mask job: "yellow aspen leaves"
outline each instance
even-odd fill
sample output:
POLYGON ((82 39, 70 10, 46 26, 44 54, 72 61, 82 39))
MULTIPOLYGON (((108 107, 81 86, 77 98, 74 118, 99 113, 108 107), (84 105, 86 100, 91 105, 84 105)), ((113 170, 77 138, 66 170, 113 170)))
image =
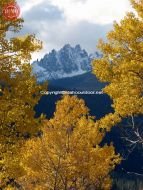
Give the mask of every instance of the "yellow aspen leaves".
POLYGON ((39 185, 43 189, 49 189, 62 190, 71 188, 80 190, 93 187, 99 189, 110 190, 112 182, 109 173, 115 168, 116 164, 120 163, 120 156, 115 154, 115 151, 113 145, 108 145, 100 146, 104 135, 99 129, 96 125, 94 118, 90 116, 87 108, 84 103, 84 101, 74 96, 65 95, 63 99, 57 102, 56 109, 55 113, 52 119, 45 121, 45 126, 43 131, 43 135, 39 138, 32 139, 27 142, 23 148, 22 155, 22 164, 25 169, 27 173, 24 177, 20 179, 21 182, 25 188, 30 184, 33 185, 30 189, 37 189, 39 185))
POLYGON ((99 46, 100 49, 103 53, 103 58, 98 60, 93 61, 93 73, 102 81, 107 82, 107 86, 105 87, 104 92, 108 94, 113 100, 113 107, 116 113, 122 117, 126 117, 134 115, 143 114, 143 96, 142 98, 143 90, 143 0, 132 0, 131 2, 136 13, 128 13, 123 20, 119 23, 114 23, 114 28, 107 36, 108 40, 105 44, 103 41, 100 41, 99 46))

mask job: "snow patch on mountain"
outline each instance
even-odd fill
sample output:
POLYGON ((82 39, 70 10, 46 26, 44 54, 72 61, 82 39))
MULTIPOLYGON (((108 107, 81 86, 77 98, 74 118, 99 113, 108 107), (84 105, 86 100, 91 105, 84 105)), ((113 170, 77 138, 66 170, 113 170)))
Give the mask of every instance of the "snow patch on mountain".
POLYGON ((32 68, 33 72, 36 76, 38 81, 41 82, 48 80, 52 80, 75 76, 83 74, 91 71, 91 61, 95 58, 100 58, 101 56, 102 55, 96 52, 94 55, 88 55, 88 54, 85 50, 80 47, 80 45, 76 45, 75 47, 72 47, 68 44, 65 45, 65 46, 58 51, 54 50, 44 56, 40 61, 38 60, 34 62, 33 61, 32 68))

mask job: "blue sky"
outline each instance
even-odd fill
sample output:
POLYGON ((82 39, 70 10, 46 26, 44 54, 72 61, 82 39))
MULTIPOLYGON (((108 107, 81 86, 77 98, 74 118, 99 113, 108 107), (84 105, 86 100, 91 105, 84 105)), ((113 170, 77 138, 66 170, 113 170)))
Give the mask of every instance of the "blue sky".
POLYGON ((54 48, 59 49, 67 43, 69 43, 74 46, 74 45, 79 44, 84 48, 90 53, 94 52, 99 38, 105 39, 106 33, 112 29, 113 22, 115 21, 119 22, 131 8, 129 0, 18 0, 18 4, 20 5, 21 9, 21 16, 25 19, 24 27, 21 34, 30 33, 34 33, 37 37, 43 41, 43 50, 33 55, 33 60, 42 57, 46 53, 47 53, 54 48))

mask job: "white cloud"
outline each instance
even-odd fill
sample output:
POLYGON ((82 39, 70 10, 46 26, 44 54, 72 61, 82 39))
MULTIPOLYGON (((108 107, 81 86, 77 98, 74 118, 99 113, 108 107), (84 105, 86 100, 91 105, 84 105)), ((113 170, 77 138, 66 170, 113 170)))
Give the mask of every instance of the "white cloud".
POLYGON ((44 47, 42 51, 33 55, 33 59, 41 58, 45 53, 49 52, 53 48, 57 49, 61 48, 64 44, 69 43, 72 45, 79 44, 84 48, 90 52, 95 51, 97 43, 99 38, 105 39, 106 33, 111 30, 113 21, 119 21, 123 18, 127 11, 131 11, 130 0, 17 0, 21 8, 22 16, 25 20, 24 27, 21 33, 35 33, 38 38, 43 41, 44 47))
POLYGON ((57 6, 62 10, 63 10, 64 14, 68 21, 74 23, 72 22, 86 21, 94 23, 107 24, 111 23, 115 20, 119 21, 119 20, 123 18, 123 17, 127 11, 131 10, 130 1, 128 0, 85 0, 87 1, 79 0, 50 0, 51 4, 53 4, 57 6))
POLYGON ((37 5, 42 3, 42 1, 44 6, 44 1, 46 0, 35 0, 37 1, 33 0, 27 0, 23 1, 21 0, 17 0, 17 1, 21 8, 21 15, 22 15, 26 12, 31 10, 32 12, 32 8, 37 5))
POLYGON ((22 13, 24 13, 28 11, 32 11, 33 6, 43 3, 43 7, 49 3, 58 7, 63 12, 67 22, 72 23, 83 21, 87 21, 93 23, 103 24, 107 24, 111 23, 115 20, 118 21, 122 19, 126 12, 131 10, 130 0, 28 0, 22 1, 24 0, 18 0, 18 2, 21 6, 22 13))

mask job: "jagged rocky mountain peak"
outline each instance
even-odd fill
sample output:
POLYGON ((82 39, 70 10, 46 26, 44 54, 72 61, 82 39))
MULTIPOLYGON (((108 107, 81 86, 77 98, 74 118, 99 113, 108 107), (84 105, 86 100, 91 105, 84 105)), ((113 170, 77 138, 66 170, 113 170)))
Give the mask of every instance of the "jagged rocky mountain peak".
POLYGON ((93 56, 89 55, 86 50, 82 49, 80 45, 78 44, 74 47, 73 47, 69 44, 65 44, 61 49, 57 51, 54 49, 43 57, 40 61, 36 60, 38 61, 33 62, 32 66, 33 68, 33 73, 36 74, 37 78, 38 81, 53 80, 62 78, 71 77, 83 74, 91 71, 91 61, 99 56, 97 53, 93 54, 93 56))

